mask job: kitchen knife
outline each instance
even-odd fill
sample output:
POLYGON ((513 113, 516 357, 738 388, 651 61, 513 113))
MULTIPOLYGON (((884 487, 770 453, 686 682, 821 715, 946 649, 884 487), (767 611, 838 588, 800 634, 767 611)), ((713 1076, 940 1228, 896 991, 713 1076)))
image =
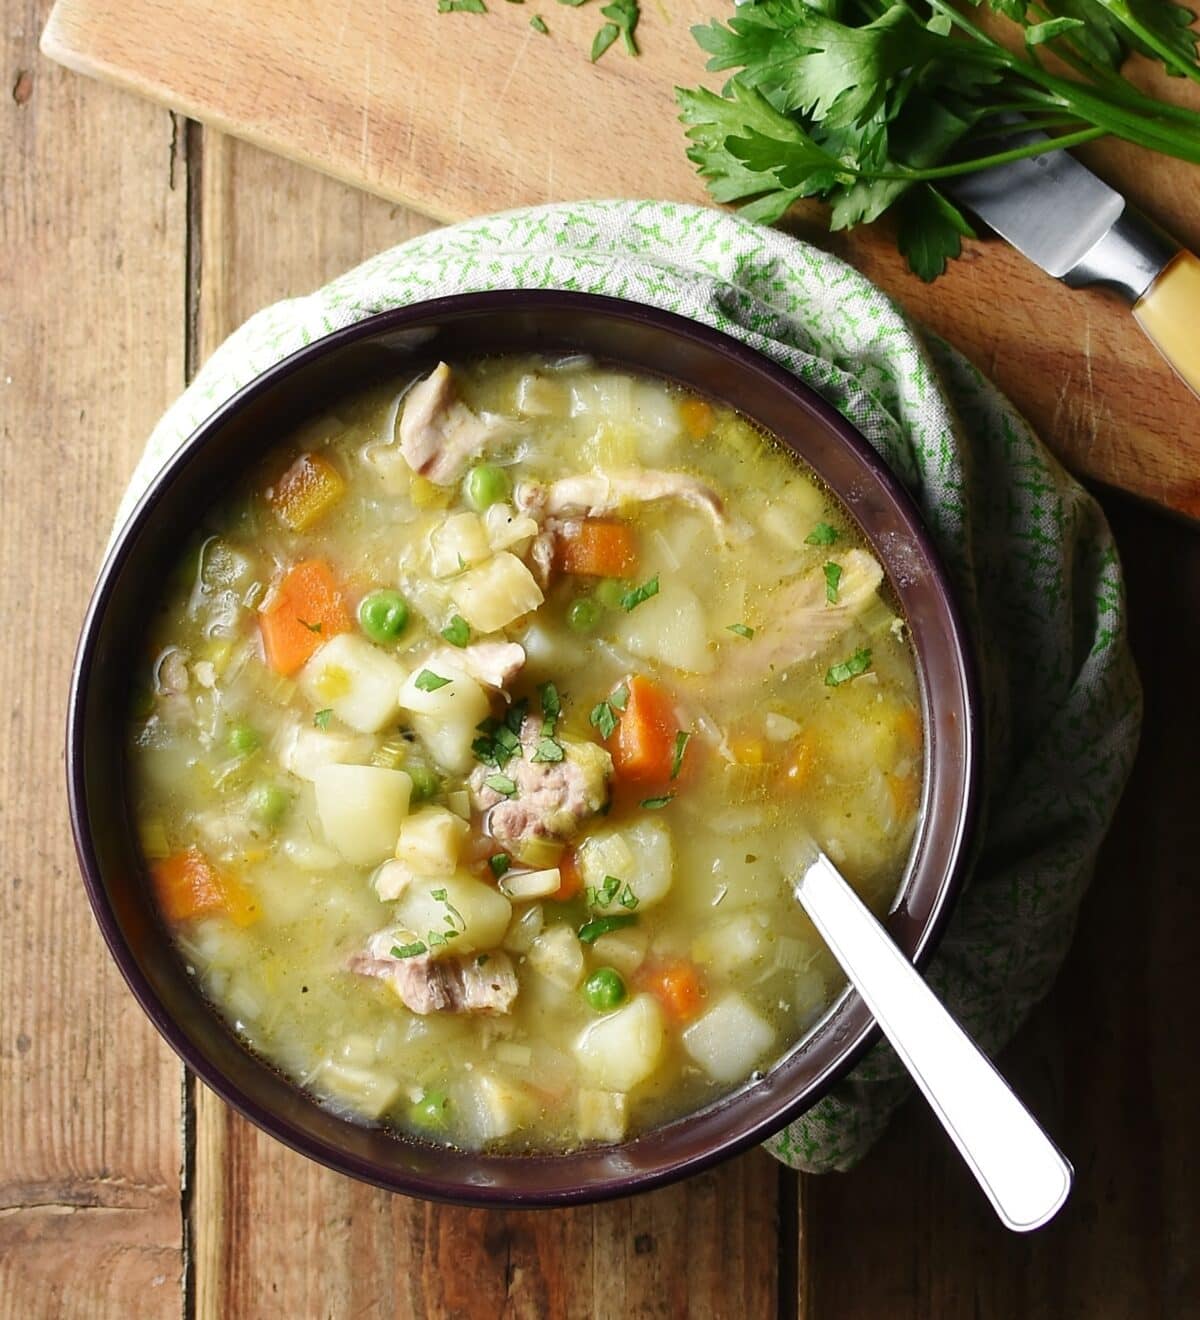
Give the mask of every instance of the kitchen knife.
MULTIPOLYGON (((1042 269, 1071 287, 1106 286, 1129 304, 1140 327, 1183 380, 1200 396, 1200 261, 1067 152, 1058 149, 941 181, 941 187, 1042 269)), ((995 142, 997 151, 1044 138, 1044 134, 1017 132, 995 142)))

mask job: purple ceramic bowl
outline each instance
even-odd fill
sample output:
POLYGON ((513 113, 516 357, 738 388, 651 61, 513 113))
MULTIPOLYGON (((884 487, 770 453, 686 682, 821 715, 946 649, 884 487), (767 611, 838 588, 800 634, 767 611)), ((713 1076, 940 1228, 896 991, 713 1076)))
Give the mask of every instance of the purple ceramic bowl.
POLYGON ((189 977, 156 912, 126 801, 123 745, 130 679, 143 634, 145 602, 155 598, 203 509, 221 498, 243 471, 294 425, 343 394, 389 376, 429 368, 437 361, 500 352, 578 352, 672 380, 734 407, 795 451, 843 501, 884 565, 914 639, 926 737, 922 812, 902 890, 886 925, 897 944, 919 965, 930 955, 944 924, 969 855, 980 757, 978 706, 968 639, 942 566, 911 501, 863 438, 835 410, 786 371, 729 337, 674 314, 606 297, 554 291, 502 291, 449 297, 380 314, 311 344, 255 379, 204 423, 158 476, 122 529, 100 574, 78 647, 69 711, 67 762, 71 820, 82 874, 96 918, 125 979, 155 1025, 188 1066, 239 1112, 294 1149, 341 1172, 405 1194, 472 1204, 542 1206, 603 1199, 645 1190, 702 1170, 771 1136, 820 1099, 878 1037, 871 1015, 856 993, 846 991, 813 1032, 794 1045, 769 1073, 704 1109, 617 1146, 546 1155, 486 1155, 434 1147, 340 1117, 321 1106, 237 1041, 189 977))

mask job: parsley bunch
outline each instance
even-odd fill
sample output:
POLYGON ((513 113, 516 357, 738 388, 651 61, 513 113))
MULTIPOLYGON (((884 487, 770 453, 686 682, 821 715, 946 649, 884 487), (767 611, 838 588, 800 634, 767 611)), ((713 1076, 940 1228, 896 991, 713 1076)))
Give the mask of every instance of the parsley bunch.
POLYGON ((1194 15, 1171 0, 988 0, 986 5, 1023 28, 1024 53, 1014 53, 945 0, 761 0, 741 6, 727 22, 692 29, 694 37, 710 55, 709 70, 737 70, 720 95, 704 89, 675 89, 691 144, 688 152, 717 202, 743 202, 743 213, 770 224, 799 200, 814 197, 831 203, 831 229, 873 221, 894 205, 898 213, 898 243, 913 271, 927 281, 939 275, 973 230, 960 210, 937 185, 944 178, 1110 134, 1162 153, 1200 164, 1200 114, 1140 93, 1119 72, 1132 51, 1161 62, 1170 74, 1200 81, 1196 33, 1187 27, 1194 15), (1041 129, 1058 136, 996 150, 996 139, 1004 117, 1020 116, 1019 130, 1041 129), (1052 50, 1065 74, 1046 67, 1044 52, 1052 50))

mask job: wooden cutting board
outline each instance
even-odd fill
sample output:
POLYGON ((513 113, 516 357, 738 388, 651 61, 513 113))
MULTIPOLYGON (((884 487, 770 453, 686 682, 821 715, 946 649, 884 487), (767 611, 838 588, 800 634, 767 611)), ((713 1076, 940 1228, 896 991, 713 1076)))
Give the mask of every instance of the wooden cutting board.
MULTIPOLYGON (((593 67, 586 55, 600 22, 599 0, 574 7, 551 0, 487 0, 492 12, 438 14, 435 0, 390 0, 334 5, 295 0, 57 0, 43 37, 43 51, 55 59, 444 221, 536 202, 626 195, 704 202, 705 190, 687 162, 671 90, 678 84, 716 83, 688 32, 693 24, 729 12, 724 0, 643 0, 637 60, 615 46, 593 67), (546 21, 549 36, 529 28, 534 14, 546 21)), ((830 237, 815 206, 790 223, 798 232, 847 258, 896 297, 914 315, 955 343, 1014 398, 1061 457, 1076 471, 1200 518, 1200 405, 1140 336, 1127 312, 1098 292, 1070 293, 998 242, 972 242, 950 275, 927 287, 905 271, 885 226, 830 237)), ((1200 248, 1200 169, 1117 146, 1095 148, 1088 161, 1194 249, 1200 248)), ((1166 93, 1200 107, 1200 89, 1175 82, 1166 93)))

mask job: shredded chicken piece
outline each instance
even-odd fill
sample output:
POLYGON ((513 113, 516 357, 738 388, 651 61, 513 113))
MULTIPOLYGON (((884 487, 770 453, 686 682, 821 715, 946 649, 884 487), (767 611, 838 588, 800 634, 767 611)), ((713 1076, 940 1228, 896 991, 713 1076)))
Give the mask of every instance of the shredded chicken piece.
POLYGON ((830 557, 842 570, 835 603, 827 601, 825 576, 821 569, 815 569, 782 587, 771 602, 769 620, 758 631, 753 640, 731 652, 736 664, 736 676, 782 669, 791 664, 812 660, 847 629, 874 597, 883 579, 882 567, 871 555, 860 549, 852 549, 830 557))
POLYGON ((508 642, 478 642, 462 648, 446 647, 439 648, 426 657, 425 663, 437 671, 439 664, 459 669, 485 687, 497 690, 506 688, 526 663, 526 652, 520 644, 508 642))
POLYGON ((451 368, 442 361, 430 375, 412 387, 406 396, 399 424, 400 451, 412 470, 438 485, 452 485, 460 479, 469 461, 506 432, 506 424, 496 418, 480 418, 459 400, 451 368))
POLYGON ((709 515, 719 530, 723 530, 725 522, 723 503, 717 493, 699 479, 683 473, 646 469, 635 469, 608 473, 596 473, 566 477, 547 484, 530 481, 521 484, 515 494, 516 505, 524 512, 552 517, 599 516, 615 512, 625 505, 677 499, 709 515))
POLYGON ((346 966, 354 973, 383 979, 411 1011, 423 1015, 436 1012, 500 1014, 509 1012, 518 992, 518 983, 510 960, 504 952, 434 959, 427 953, 404 958, 396 958, 390 951, 410 938, 406 933, 385 928, 370 937, 366 949, 351 956, 346 966))
POLYGON ((555 549, 556 530, 548 527, 536 537, 531 544, 529 554, 533 576, 543 593, 547 592, 552 574, 555 549))
POLYGON ((475 806, 487 814, 486 827, 494 838, 507 845, 534 839, 566 839, 573 835, 584 820, 600 811, 608 800, 608 781, 613 771, 610 753, 595 743, 556 739, 564 754, 562 761, 535 761, 530 758, 541 740, 541 720, 530 717, 525 720, 521 729, 522 757, 510 760, 501 772, 517 786, 515 796, 507 797, 487 784, 486 780, 497 772, 489 766, 476 766, 469 780, 475 806))

